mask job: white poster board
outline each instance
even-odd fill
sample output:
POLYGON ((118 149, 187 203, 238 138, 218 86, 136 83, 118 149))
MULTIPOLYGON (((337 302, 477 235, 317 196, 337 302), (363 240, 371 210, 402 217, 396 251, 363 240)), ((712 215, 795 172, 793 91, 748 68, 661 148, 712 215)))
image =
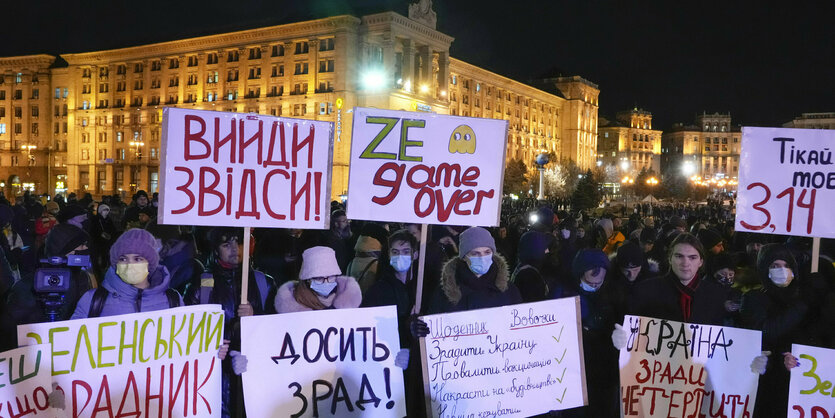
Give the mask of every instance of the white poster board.
POLYGON ((50 408, 48 398, 49 394, 52 390, 51 383, 51 349, 49 344, 37 344, 39 345, 26 346, 0 353, 0 417, 29 416, 54 416, 55 411, 46 412, 50 408))
POLYGON ((835 204, 835 175, 833 153, 835 141, 835 131, 813 129, 765 128, 744 127, 742 133, 742 146, 739 164, 739 179, 735 229, 739 231, 785 235, 835 238, 835 217, 828 216, 828 208, 835 204))
POLYGON ((506 141, 508 121, 502 120, 462 117, 424 113, 362 108, 354 108, 347 213, 349 218, 381 221, 480 226, 498 226, 501 207, 506 141))
POLYGON ((160 176, 159 223, 188 225, 328 229, 329 221, 333 136, 333 124, 329 122, 274 117, 265 115, 218 112, 165 107, 163 114, 160 176))
POLYGON ((496 416, 523 417, 586 405, 587 400, 578 297, 444 314, 429 315, 421 318, 428 324, 430 332, 421 342, 424 375, 429 385, 427 395, 431 402, 431 416, 436 418, 454 416, 496 416))
MULTIPOLYGON (((835 399, 833 385, 835 378, 835 350, 805 345, 793 344, 791 353, 798 358, 799 366, 792 369, 790 381, 788 410, 786 414, 787 417, 814 418, 835 418, 835 399)), ((783 367, 782 363, 776 367, 783 367)))
POLYGON ((247 370, 242 374, 247 415, 253 417, 304 417, 323 416, 406 417, 403 370, 395 366, 394 359, 400 349, 396 308, 392 306, 370 308, 326 310, 245 317, 241 319, 242 353, 248 358, 247 370))
POLYGON ((752 416, 755 403, 759 374, 751 371, 750 366, 753 359, 761 353, 761 332, 728 327, 693 324, 628 315, 624 318, 624 328, 629 334, 627 346, 619 353, 622 410, 625 416, 656 417, 675 416, 679 417, 718 414, 730 417, 752 416))
POLYGON ((18 325, 18 340, 23 344, 51 344, 51 350, 52 378, 66 394, 66 407, 63 411, 66 417, 129 416, 137 410, 140 416, 219 417, 221 404, 221 366, 217 353, 223 339, 223 313, 219 305, 198 305, 151 312, 57 322, 18 325))

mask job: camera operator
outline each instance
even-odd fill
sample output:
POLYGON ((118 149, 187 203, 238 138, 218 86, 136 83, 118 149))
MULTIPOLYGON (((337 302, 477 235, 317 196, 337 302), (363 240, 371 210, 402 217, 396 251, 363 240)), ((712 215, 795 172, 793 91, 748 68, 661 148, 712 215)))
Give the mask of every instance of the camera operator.
POLYGON ((27 274, 12 287, 6 300, 5 309, 0 316, 0 351, 17 347, 17 338, 16 329, 17 325, 44 322, 70 319, 78 300, 85 292, 93 287, 95 280, 88 272, 85 266, 72 262, 68 264, 68 256, 75 260, 88 258, 75 256, 89 256, 87 246, 90 237, 78 227, 68 224, 57 224, 47 234, 44 248, 46 259, 42 261, 41 267, 31 275, 27 274))

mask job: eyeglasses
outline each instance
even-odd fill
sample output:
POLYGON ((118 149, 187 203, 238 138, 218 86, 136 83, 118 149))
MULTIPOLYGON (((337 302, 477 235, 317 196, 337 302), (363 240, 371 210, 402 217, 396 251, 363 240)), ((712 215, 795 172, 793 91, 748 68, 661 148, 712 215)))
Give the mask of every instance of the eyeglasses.
POLYGON ((336 280, 336 276, 331 276, 333 277, 322 277, 312 278, 311 281, 318 284, 330 283, 334 283, 336 280))

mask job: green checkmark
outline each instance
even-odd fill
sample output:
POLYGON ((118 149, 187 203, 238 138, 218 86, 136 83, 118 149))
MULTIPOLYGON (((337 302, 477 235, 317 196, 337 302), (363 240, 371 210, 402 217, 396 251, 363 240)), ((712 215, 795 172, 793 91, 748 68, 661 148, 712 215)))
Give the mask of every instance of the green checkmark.
POLYGON ((562 383, 564 376, 566 372, 567 368, 564 368, 564 369, 560 378, 556 378, 556 380, 560 383, 562 383))
POLYGON ((567 389, 568 388, 564 388, 564 390, 561 398, 557 398, 555 399, 561 403, 562 403, 563 400, 565 396, 567 389))
POLYGON ((558 338, 557 336, 553 336, 551 337, 555 339, 555 341, 559 343, 564 329, 564 324, 561 328, 558 338))
POLYGON ((562 355, 559 359, 557 358, 554 359, 559 363, 557 364, 561 364, 562 360, 563 360, 565 355, 567 351, 567 349, 564 349, 564 351, 562 355))

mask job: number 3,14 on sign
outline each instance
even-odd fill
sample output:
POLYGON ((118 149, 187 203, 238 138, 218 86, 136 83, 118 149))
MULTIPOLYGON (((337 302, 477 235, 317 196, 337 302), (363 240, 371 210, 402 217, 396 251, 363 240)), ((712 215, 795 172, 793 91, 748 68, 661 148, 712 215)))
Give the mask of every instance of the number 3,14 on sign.
POLYGON ((835 174, 830 146, 835 145, 835 131, 775 128, 754 128, 744 127, 742 138, 742 149, 740 154, 738 195, 736 211, 736 231, 742 231, 802 236, 835 237, 835 218, 824 216, 819 210, 816 218, 816 208, 828 207, 835 202, 835 174))

